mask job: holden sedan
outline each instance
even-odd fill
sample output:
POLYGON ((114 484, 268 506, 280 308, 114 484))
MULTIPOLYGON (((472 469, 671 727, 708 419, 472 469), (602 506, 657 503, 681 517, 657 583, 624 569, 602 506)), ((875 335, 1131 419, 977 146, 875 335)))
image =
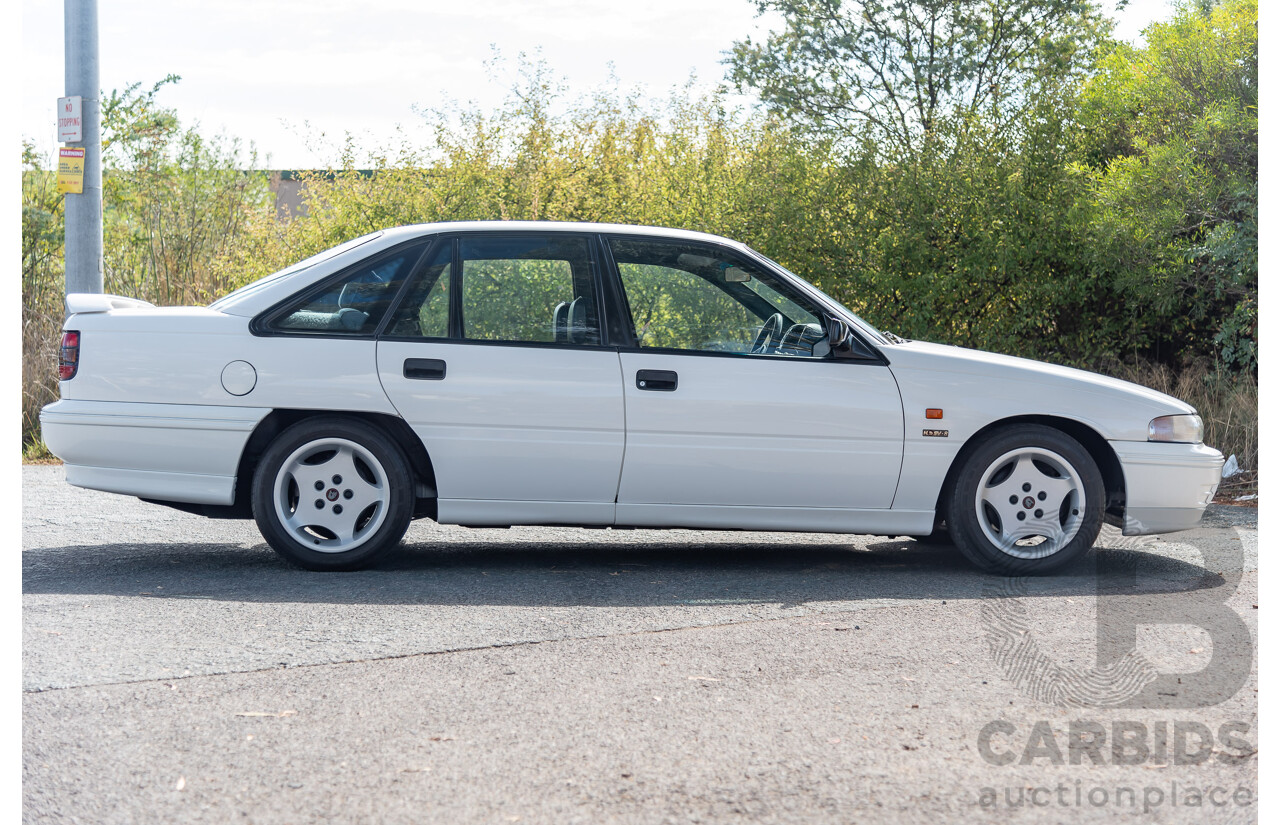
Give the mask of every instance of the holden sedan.
POLYGON ((399 542, 414 517, 467 526, 551 525, 837 532, 948 538, 971 562, 988 571, 1020 575, 1050 572, 1088 552, 1106 519, 1130 535, 1183 530, 1196 525, 1220 481, 1222 455, 1202 443, 1202 423, 1192 407, 1169 396, 1126 382, 1039 362, 898 338, 878 330, 799 277, 738 242, 695 232, 605 224, 481 222, 402 226, 361 237, 244 287, 205 307, 159 307, 119 296, 72 293, 60 352, 61 399, 41 411, 43 439, 64 462, 67 482, 212 516, 254 518, 267 542, 287 560, 311 570, 347 570, 367 565, 399 542))

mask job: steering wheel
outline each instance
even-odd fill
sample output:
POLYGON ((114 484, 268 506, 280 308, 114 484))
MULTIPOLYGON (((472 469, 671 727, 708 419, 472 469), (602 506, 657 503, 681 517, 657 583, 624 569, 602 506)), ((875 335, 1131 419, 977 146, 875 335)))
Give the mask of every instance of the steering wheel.
POLYGON ((785 319, 781 313, 774 313, 764 324, 758 334, 751 350, 752 354, 768 353, 770 349, 776 347, 782 336, 785 319))
POLYGON ((804 324, 793 324, 781 338, 779 345, 779 350, 786 350, 790 347, 799 348, 804 338, 806 327, 804 324))

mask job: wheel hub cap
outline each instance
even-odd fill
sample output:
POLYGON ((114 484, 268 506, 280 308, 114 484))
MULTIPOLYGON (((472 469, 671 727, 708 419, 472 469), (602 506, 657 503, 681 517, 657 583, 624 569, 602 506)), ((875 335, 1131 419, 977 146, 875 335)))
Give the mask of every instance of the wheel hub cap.
POLYGON ((282 464, 274 481, 274 501, 276 514, 285 530, 303 546, 316 551, 330 553, 346 552, 363 544, 375 534, 386 518, 390 497, 387 473, 378 460, 366 447, 347 439, 326 438, 312 441, 299 447, 282 464))
POLYGON ((1032 559, 1043 558, 1059 551, 1075 537, 1082 523, 1085 504, 1084 485, 1077 471, 1059 454, 1043 448, 1026 447, 1013 450, 999 457, 988 466, 979 483, 974 502, 979 524, 986 538, 1003 552, 1017 558, 1032 559))

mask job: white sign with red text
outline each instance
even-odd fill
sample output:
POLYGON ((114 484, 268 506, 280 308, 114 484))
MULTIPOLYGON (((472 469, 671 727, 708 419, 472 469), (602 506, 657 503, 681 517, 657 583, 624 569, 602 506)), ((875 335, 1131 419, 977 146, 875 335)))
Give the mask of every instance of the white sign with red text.
POLYGON ((83 141, 82 96, 59 97, 57 106, 58 120, 58 141, 65 143, 74 143, 83 141))

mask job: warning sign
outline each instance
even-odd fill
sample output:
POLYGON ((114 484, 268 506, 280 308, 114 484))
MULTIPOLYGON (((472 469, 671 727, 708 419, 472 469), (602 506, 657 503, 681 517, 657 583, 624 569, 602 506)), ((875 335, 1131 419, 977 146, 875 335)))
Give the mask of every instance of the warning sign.
POLYGON ((83 192, 85 148, 65 148, 59 148, 59 153, 57 177, 57 188, 59 193, 70 194, 79 194, 83 192))

